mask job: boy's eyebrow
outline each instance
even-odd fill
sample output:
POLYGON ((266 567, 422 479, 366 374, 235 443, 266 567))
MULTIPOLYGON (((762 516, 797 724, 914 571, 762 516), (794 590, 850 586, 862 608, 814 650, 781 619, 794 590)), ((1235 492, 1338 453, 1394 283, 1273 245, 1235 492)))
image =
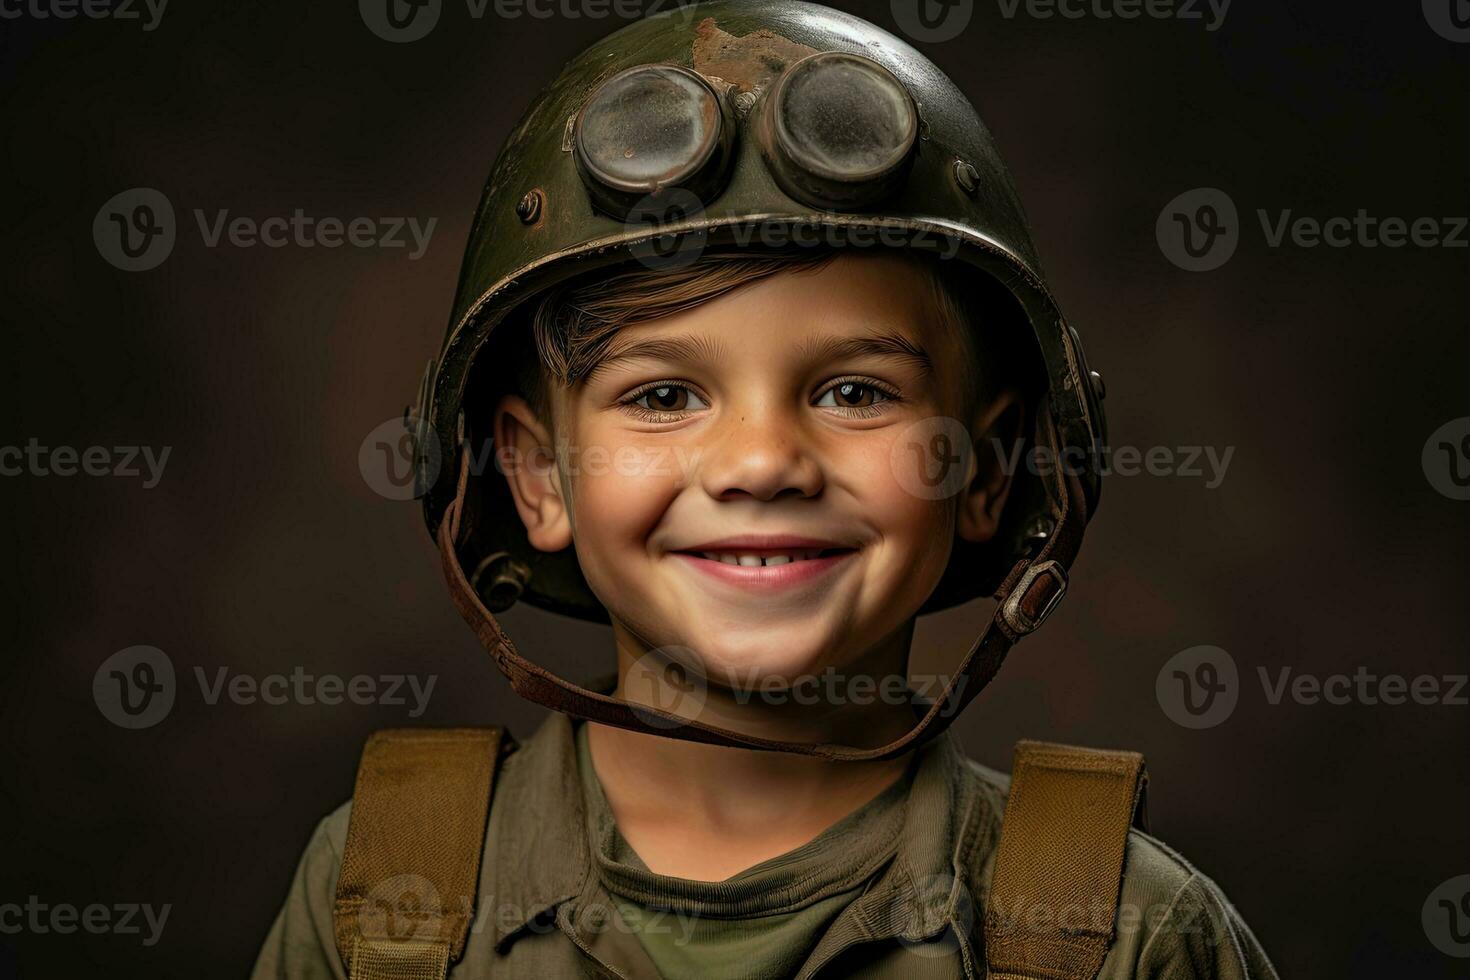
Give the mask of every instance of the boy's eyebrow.
POLYGON ((588 373, 587 380, 616 361, 640 358, 650 358, 674 361, 694 361, 701 360, 718 361, 726 355, 726 347, 721 339, 700 335, 625 341, 621 343, 614 342, 606 353, 588 373))
POLYGON ((829 336, 816 340, 803 341, 797 348, 803 356, 815 360, 835 360, 865 356, 893 357, 913 362, 923 375, 931 378, 935 376, 933 361, 926 348, 907 337, 899 334, 890 333, 855 337, 837 337, 829 336))
MULTIPOLYGON (((835 360, 868 356, 893 357, 913 362, 924 376, 932 378, 935 374, 932 357, 922 345, 900 334, 889 333, 852 337, 827 336, 802 342, 797 346, 798 356, 808 360, 835 360)), ((614 343, 588 374, 588 379, 617 361, 639 358, 650 358, 677 361, 707 360, 716 363, 724 357, 726 349, 722 339, 700 335, 636 340, 614 343)))

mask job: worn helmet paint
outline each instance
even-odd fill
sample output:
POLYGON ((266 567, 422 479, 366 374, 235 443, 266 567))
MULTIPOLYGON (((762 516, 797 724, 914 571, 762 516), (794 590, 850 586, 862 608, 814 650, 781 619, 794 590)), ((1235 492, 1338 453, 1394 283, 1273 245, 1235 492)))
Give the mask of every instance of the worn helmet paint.
MULTIPOLYGON (((1047 384, 1031 439, 1054 450, 1089 449, 1104 440, 1100 385, 1085 365, 1078 335, 1067 325, 1043 280, 1020 203, 991 137, 968 100, 938 68, 904 41, 852 15, 792 0, 716 0, 640 20, 603 39, 572 60, 523 117, 493 165, 471 233, 447 336, 420 389, 419 436, 447 449, 423 500, 431 534, 455 508, 454 552, 484 606, 497 612, 519 599, 562 613, 606 623, 608 616, 582 577, 573 548, 549 555, 530 546, 501 476, 483 463, 471 474, 459 446, 489 437, 465 418, 466 387, 496 383, 497 328, 521 306, 571 276, 637 259, 689 256, 701 248, 750 241, 750 228, 818 229, 831 241, 857 246, 880 240, 939 251, 998 281, 1012 295, 1034 333, 1047 384)), ((1058 484, 1021 472, 999 536, 982 546, 956 540, 949 567, 924 612, 994 593, 1009 570, 1039 547, 1056 527, 1058 484)), ((1083 515, 1096 508, 1099 477, 1090 470, 1080 476, 1083 515)))

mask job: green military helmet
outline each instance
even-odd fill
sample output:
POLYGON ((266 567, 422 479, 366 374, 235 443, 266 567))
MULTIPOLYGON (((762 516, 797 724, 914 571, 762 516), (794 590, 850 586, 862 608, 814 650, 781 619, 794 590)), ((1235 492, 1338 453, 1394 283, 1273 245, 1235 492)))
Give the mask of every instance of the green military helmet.
MULTIPOLYGON (((471 385, 479 401, 507 384, 505 342, 530 343, 528 331, 497 331, 553 286, 597 268, 690 261, 706 248, 750 245, 752 231, 816 231, 838 247, 895 244, 949 255, 999 290, 1034 335, 1032 366, 1043 387, 1030 440, 1061 458, 1087 459, 1104 438, 1100 380, 1086 368, 1078 334, 1065 321, 1043 280, 1018 196, 990 134, 967 99, 935 65, 904 41, 850 14, 794 0, 712 0, 633 22, 575 57, 525 114, 494 163, 470 235, 447 336, 421 387, 416 416, 426 523, 439 540, 457 602, 522 694, 586 717, 585 691, 568 708, 565 684, 519 658, 492 616, 518 600, 595 622, 609 619, 580 572, 574 549, 545 554, 530 545, 507 488, 481 448, 488 436, 464 408, 471 385)), ((1084 467, 1067 475, 1020 472, 998 536, 980 546, 957 540, 949 565, 924 613, 993 593, 1002 599, 993 636, 970 652, 992 674, 1010 643, 1034 629, 1062 596, 1068 567, 1100 490, 1096 468, 1084 467)))

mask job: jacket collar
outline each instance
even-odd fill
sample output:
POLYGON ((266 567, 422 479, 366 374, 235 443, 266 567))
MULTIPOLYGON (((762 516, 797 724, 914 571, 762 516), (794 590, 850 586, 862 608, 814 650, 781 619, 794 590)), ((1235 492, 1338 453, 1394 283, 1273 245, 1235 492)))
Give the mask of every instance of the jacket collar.
MULTIPOLYGON (((983 793, 980 779, 949 732, 922 746, 905 810, 903 831, 893 860, 879 872, 872 884, 834 924, 809 958, 810 969, 856 942, 893 939, 912 944, 953 942, 969 967, 976 961, 971 938, 980 931, 984 886, 977 871, 994 848, 1000 816, 993 794, 983 793)), ((577 903, 595 891, 596 880, 577 765, 573 723, 569 717, 555 712, 505 762, 496 789, 484 855, 480 925, 491 929, 496 950, 503 953, 527 931, 545 932, 577 918, 577 903)))

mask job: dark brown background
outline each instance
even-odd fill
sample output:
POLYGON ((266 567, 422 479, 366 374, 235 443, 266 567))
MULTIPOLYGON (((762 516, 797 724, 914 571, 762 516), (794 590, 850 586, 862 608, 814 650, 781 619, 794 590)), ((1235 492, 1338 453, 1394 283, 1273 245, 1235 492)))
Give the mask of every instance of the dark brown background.
MULTIPOLYGON (((472 210, 492 156, 531 94, 615 19, 471 20, 455 0, 429 39, 391 46, 366 31, 353 3, 175 4, 151 34, 134 22, 9 20, 0 25, 6 242, 3 444, 173 446, 163 483, 81 477, 5 478, 4 620, 0 901, 172 903, 173 912, 156 948, 124 936, 0 936, 4 970, 26 977, 234 975, 246 972, 315 821, 346 799, 363 736, 383 725, 505 722, 527 733, 540 713, 515 701, 446 600, 416 506, 381 499, 358 474, 357 447, 371 428, 402 411, 441 335, 472 210), (415 723, 399 707, 205 705, 188 676, 195 665, 250 673, 437 674, 430 711, 415 723), (413 263, 400 251, 203 247, 191 210, 251 215, 438 217, 429 254, 413 263), (137 643, 165 649, 180 673, 180 701, 163 724, 137 733, 109 725, 91 701, 91 676, 110 653, 137 643), (160 188, 179 211, 179 245, 159 269, 129 275, 104 263, 91 240, 92 217, 105 199, 135 185, 160 188)), ((1464 673, 1467 506, 1436 494, 1420 468, 1428 433, 1469 411, 1464 250, 1266 247, 1254 209, 1313 215, 1448 216, 1470 212, 1464 161, 1469 51, 1432 33, 1418 6, 1237 0, 1218 33, 1196 22, 1008 19, 982 1, 966 34, 925 50, 973 96, 1009 157, 1056 291, 1107 379, 1114 444, 1236 446, 1223 487, 1182 478, 1112 478, 1065 604, 958 726, 967 749, 999 767, 1020 735, 1144 749, 1152 766, 1154 829, 1223 885, 1288 977, 1464 976, 1424 935, 1419 910, 1432 887, 1469 869, 1470 707, 1268 705, 1254 671, 1464 673), (1226 189, 1248 225, 1238 254, 1218 272, 1185 274, 1160 255, 1153 224, 1165 201, 1199 185, 1226 189), (1246 678, 1240 707, 1225 725, 1196 733, 1172 724, 1155 701, 1154 676, 1172 653, 1206 642, 1230 650, 1246 678)), ((522 647, 592 671, 606 662, 603 631, 519 609, 507 621, 522 647)), ((987 614, 978 604, 921 623, 921 655, 937 662, 959 655, 987 614)), ((892 29, 888 3, 842 4, 892 29)))

